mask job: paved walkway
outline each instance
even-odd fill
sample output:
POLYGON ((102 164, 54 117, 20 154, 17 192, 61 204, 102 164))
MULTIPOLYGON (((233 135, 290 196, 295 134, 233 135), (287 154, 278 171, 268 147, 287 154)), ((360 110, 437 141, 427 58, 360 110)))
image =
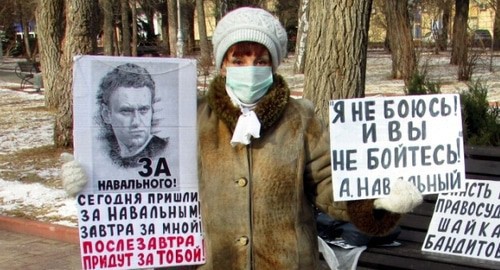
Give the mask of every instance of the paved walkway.
POLYGON ((81 269, 79 245, 35 236, 21 233, 17 233, 1 229, 0 232, 0 269, 49 270, 66 270, 81 269))
POLYGON ((69 227, 36 221, 26 220, 25 219, 0 216, 0 269, 4 269, 15 270, 19 269, 28 270, 66 270, 81 269, 80 254, 78 239, 77 229, 69 227))

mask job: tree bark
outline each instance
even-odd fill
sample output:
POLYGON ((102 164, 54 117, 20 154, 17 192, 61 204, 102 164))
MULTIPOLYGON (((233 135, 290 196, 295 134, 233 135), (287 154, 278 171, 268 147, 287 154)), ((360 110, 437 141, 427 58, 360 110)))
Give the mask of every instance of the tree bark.
POLYGON ((131 56, 131 46, 130 44, 131 40, 130 25, 130 21, 129 14, 130 8, 128 0, 120 0, 122 28, 122 55, 125 56, 131 56))
POLYGON ((170 56, 175 56, 177 53, 177 49, 176 45, 177 41, 177 5, 176 0, 167 0, 168 23, 168 27, 170 50, 170 56))
POLYGON ((38 40, 40 51, 40 63, 42 68, 42 72, 44 87, 45 104, 47 108, 54 109, 58 107, 59 103, 58 95, 61 91, 61 87, 59 75, 61 71, 60 61, 61 57, 61 49, 60 51, 61 42, 64 31, 63 15, 64 7, 64 0, 39 0, 37 6, 36 15, 38 40))
POLYGON ((121 44, 121 27, 118 28, 118 26, 116 27, 114 27, 114 33, 113 37, 114 41, 114 54, 115 56, 119 56, 122 55, 122 51, 123 51, 121 44))
POLYGON ((455 0, 455 13, 453 29, 453 39, 451 57, 450 64, 457 65, 467 61, 467 47, 468 43, 467 32, 467 25, 469 4, 469 0, 455 0))
POLYGON ((63 54, 61 61, 61 71, 60 75, 62 88, 59 94, 59 107, 55 118, 54 135, 54 143, 56 147, 65 147, 72 146, 73 139, 72 135, 73 123, 72 101, 73 63, 73 56, 80 55, 94 54, 96 47, 96 41, 97 27, 90 22, 97 22, 98 0, 65 0, 66 30, 64 37, 63 54))
POLYGON ((493 33, 493 48, 496 52, 496 50, 500 50, 500 0, 496 0, 495 3, 495 15, 493 33))
POLYGON ((187 55, 192 54, 194 47, 195 49, 194 26, 194 15, 196 7, 189 1, 181 0, 181 26, 183 35, 184 43, 184 54, 187 55))
POLYGON ((328 111, 329 101, 333 99, 363 97, 365 93, 365 79, 369 24, 372 1, 350 0, 341 2, 324 0, 318 0, 309 2, 310 31, 308 35, 307 54, 305 69, 304 97, 313 101, 317 115, 321 117, 324 121, 328 121, 328 111))
POLYGON ((209 67, 212 65, 210 44, 208 40, 206 28, 206 21, 204 9, 203 0, 196 0, 196 8, 197 12, 198 26, 200 41, 200 61, 199 66, 203 69, 204 73, 203 75, 208 75, 209 71, 209 67))
POLYGON ((162 54, 165 55, 170 55, 170 50, 169 35, 168 26, 169 28, 168 21, 167 2, 161 4, 161 6, 159 10, 161 14, 161 28, 162 38, 161 42, 162 46, 162 54))
MULTIPOLYGON (((137 23, 137 15, 136 0, 130 0, 131 17, 132 25, 131 23, 132 28, 131 43, 131 55, 133 56, 137 56, 138 36, 138 27, 136 21, 137 23)), ((150 24, 153 24, 153 20, 149 21, 150 24)))
POLYGON ((448 46, 448 36, 450 21, 451 14, 452 8, 452 1, 450 0, 446 0, 442 2, 440 8, 442 12, 442 31, 439 36, 437 42, 439 50, 444 51, 446 51, 448 46))
POLYGON ((393 0, 389 0, 385 2, 385 14, 388 26, 387 31, 391 50, 392 68, 392 78, 397 79, 403 79, 406 85, 408 83, 416 68, 416 58, 410 24, 407 1, 393 0))
POLYGON ((102 36, 103 52, 104 55, 114 55, 115 52, 114 47, 114 23, 113 0, 101 0, 100 3, 103 19, 103 32, 102 36))
POLYGON ((467 27, 469 4, 469 0, 456 0, 455 5, 456 15, 455 13, 453 43, 451 57, 451 64, 458 65, 458 70, 457 79, 460 81, 466 81, 470 79, 471 72, 471 68, 470 64, 468 60, 468 42, 467 27))
POLYGON ((294 70, 295 73, 304 73, 305 64, 306 56, 306 44, 309 26, 309 20, 308 16, 309 12, 309 0, 301 0, 299 12, 298 17, 299 19, 298 24, 296 44, 295 52, 296 54, 294 70))

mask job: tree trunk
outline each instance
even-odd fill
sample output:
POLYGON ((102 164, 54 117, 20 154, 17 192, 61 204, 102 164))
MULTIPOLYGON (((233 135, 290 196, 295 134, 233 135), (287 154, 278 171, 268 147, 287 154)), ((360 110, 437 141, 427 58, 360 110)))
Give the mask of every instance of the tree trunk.
POLYGON ((103 32, 102 36, 103 52, 104 55, 114 55, 115 50, 114 49, 114 21, 113 0, 101 0, 100 3, 103 19, 103 32))
POLYGON ((392 78, 397 79, 403 79, 406 85, 416 69, 416 57, 414 47, 409 18, 407 1, 393 0, 388 0, 385 4, 385 14, 388 26, 387 31, 391 50, 392 68, 392 78))
POLYGON ((29 23, 27 18, 22 9, 20 2, 17 2, 17 9, 19 13, 19 19, 21 24, 23 36, 24 49, 25 57, 30 60, 33 60, 32 57, 30 45, 29 40, 29 23))
POLYGON ((452 8, 452 2, 451 0, 448 0, 444 1, 439 3, 441 3, 441 7, 440 7, 442 14, 442 30, 439 36, 437 41, 438 47, 440 51, 445 51, 447 50, 448 42, 448 36, 450 21, 451 14, 452 8))
POLYGON ((215 1, 215 6, 214 11, 215 17, 217 22, 220 21, 229 10, 228 9, 227 1, 225 0, 217 0, 219 1, 215 1))
POLYGON ((54 109, 58 107, 59 103, 58 95, 61 91, 61 87, 59 75, 61 71, 60 61, 61 57, 61 53, 60 49, 62 37, 64 32, 63 16, 64 6, 64 0, 39 0, 37 6, 36 15, 38 40, 40 51, 40 61, 43 71, 42 73, 44 85, 45 104, 47 108, 54 109))
POLYGON ((61 60, 61 79, 60 83, 62 87, 59 97, 59 106, 55 121, 54 132, 54 143, 56 147, 65 147, 72 146, 73 139, 72 135, 73 123, 72 101, 73 63, 73 57, 77 55, 82 55, 93 54, 96 49, 96 41, 97 27, 90 22, 97 22, 98 0, 66 0, 65 10, 66 18, 66 31, 64 36, 63 53, 61 60))
POLYGON ((194 19, 195 7, 192 3, 188 3, 188 1, 181 1, 181 25, 184 41, 184 55, 191 55, 195 46, 194 29, 194 19))
MULTIPOLYGON (((131 55, 133 56, 137 56, 138 36, 137 16, 136 0, 130 0, 131 6, 130 4, 131 12, 132 29, 131 44, 131 55)), ((151 19, 150 24, 153 24, 153 21, 151 19)))
POLYGON ((493 48, 496 52, 496 50, 500 50, 500 0, 496 0, 495 5, 495 15, 493 33, 493 48))
POLYGON ((122 55, 122 51, 121 40, 120 34, 121 36, 121 27, 114 27, 114 33, 113 37, 114 41, 114 55, 117 56, 118 56, 122 55))
POLYGON ((196 0, 196 6, 198 18, 198 25, 200 41, 200 59, 199 64, 202 69, 204 73, 203 75, 208 75, 209 69, 212 65, 210 45, 208 40, 206 28, 206 21, 204 9, 203 0, 196 0))
POLYGON ((467 25, 469 4, 469 0, 455 0, 455 13, 453 29, 453 39, 451 57, 450 63, 454 65, 459 65, 467 62, 467 48, 468 44, 467 31, 467 25))
POLYGON ((177 5, 176 0, 167 0, 168 23, 169 40, 170 48, 170 56, 175 56, 177 53, 177 49, 176 45, 177 41, 177 5))
POLYGON ((130 22, 129 13, 130 7, 128 1, 129 0, 120 0, 122 28, 122 55, 125 56, 130 56, 131 54, 131 48, 130 41, 131 43, 130 22))
POLYGON ((162 4, 160 10, 161 14, 161 28, 162 38, 161 42, 162 46, 162 54, 165 55, 170 55, 170 49, 168 25, 168 19, 167 4, 166 2, 162 4))
POLYGON ((365 79, 369 24, 372 1, 354 0, 340 2, 325 0, 318 0, 309 2, 310 31, 308 35, 307 54, 305 69, 304 97, 313 101, 317 115, 321 117, 324 121, 328 121, 328 111, 329 101, 333 99, 363 97, 365 92, 365 79))
POLYGON ((295 73, 304 73, 305 62, 306 56, 306 42, 308 33, 309 25, 309 21, 308 17, 309 11, 309 0, 301 0, 299 12, 298 17, 299 19, 297 33, 296 46, 295 50, 296 54, 294 70, 295 73))

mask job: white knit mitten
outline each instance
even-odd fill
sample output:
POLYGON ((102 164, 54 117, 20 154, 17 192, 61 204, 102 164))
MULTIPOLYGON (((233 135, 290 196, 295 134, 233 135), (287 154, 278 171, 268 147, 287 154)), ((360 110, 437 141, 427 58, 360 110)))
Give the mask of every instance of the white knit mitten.
POLYGON ((386 210, 390 212, 402 214, 407 213, 411 211, 423 201, 422 195, 417 188, 411 183, 400 178, 392 182, 391 187, 390 195, 386 197, 377 199, 374 202, 374 207, 377 209, 382 209, 386 210))
POLYGON ((75 161, 73 155, 68 153, 62 153, 60 158, 63 163, 61 170, 61 175, 63 187, 67 193, 71 196, 76 196, 80 192, 81 192, 87 183, 88 182, 88 178, 83 168, 79 162, 75 161))

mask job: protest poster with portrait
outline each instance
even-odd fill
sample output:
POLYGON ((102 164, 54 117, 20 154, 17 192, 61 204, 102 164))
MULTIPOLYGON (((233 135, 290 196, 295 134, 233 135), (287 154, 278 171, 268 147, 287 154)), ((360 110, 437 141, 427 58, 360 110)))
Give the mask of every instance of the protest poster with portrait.
POLYGON ((428 194, 462 190, 465 176, 461 113, 459 96, 455 94, 436 95, 405 96, 397 97, 373 97, 358 99, 332 100, 329 105, 329 111, 331 155, 334 201, 343 201, 383 197, 389 195, 391 182, 400 179, 411 182, 424 194, 428 194))
POLYGON ((76 196, 82 264, 82 269, 133 269, 202 264, 205 260, 198 192, 196 110, 196 61, 187 59, 151 58, 96 56, 79 56, 74 59, 73 77, 74 151, 76 160, 82 165, 90 179, 83 191, 76 196))
POLYGON ((427 234, 422 246, 422 250, 428 252, 437 253, 481 259, 489 260, 500 262, 500 182, 485 180, 465 179, 465 190, 461 192, 439 194, 434 210, 427 234))

